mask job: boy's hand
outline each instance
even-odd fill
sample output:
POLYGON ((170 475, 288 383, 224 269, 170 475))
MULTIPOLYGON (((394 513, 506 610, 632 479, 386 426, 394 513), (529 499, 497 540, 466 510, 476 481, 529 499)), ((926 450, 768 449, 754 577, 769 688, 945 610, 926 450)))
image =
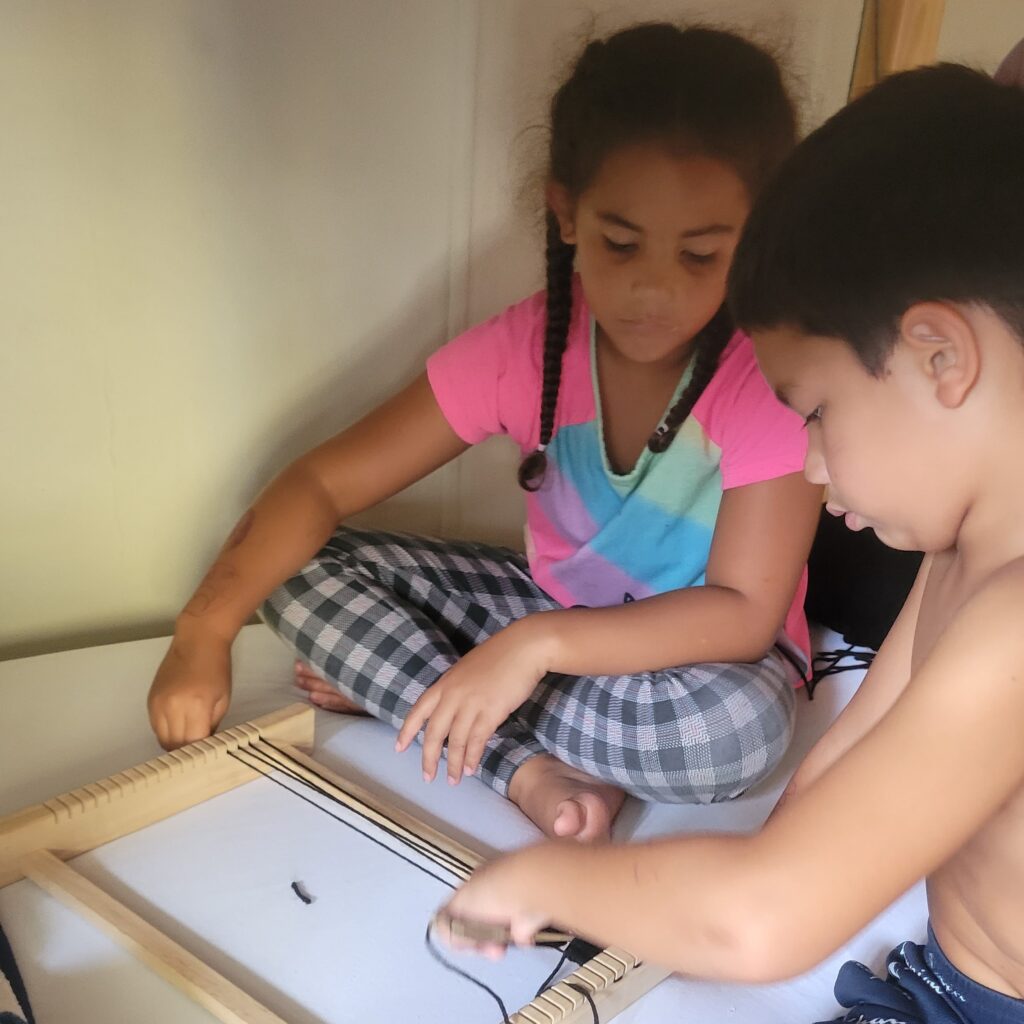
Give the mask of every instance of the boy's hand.
POLYGON ((230 703, 231 681, 230 645, 219 639, 185 640, 175 635, 150 688, 148 703, 150 722, 160 744, 169 750, 208 736, 215 731, 230 703))
POLYGON ((411 709, 398 735, 396 750, 405 751, 426 723, 423 741, 422 765, 425 781, 433 781, 446 738, 449 783, 457 784, 464 774, 472 774, 478 768, 485 744, 500 724, 527 699, 547 671, 542 612, 514 623, 469 652, 424 693, 411 709))
POLYGON ((525 897, 531 890, 531 872, 538 869, 530 864, 543 854, 543 847, 535 847, 502 857, 475 871, 435 917, 435 933, 441 941, 455 949, 474 951, 493 959, 503 957, 506 948, 505 944, 491 941, 475 941, 470 937, 476 929, 473 923, 498 926, 502 930, 507 929, 512 943, 521 946, 531 945, 535 937, 547 923, 545 917, 532 908, 525 897), (461 922, 463 927, 451 927, 461 922))

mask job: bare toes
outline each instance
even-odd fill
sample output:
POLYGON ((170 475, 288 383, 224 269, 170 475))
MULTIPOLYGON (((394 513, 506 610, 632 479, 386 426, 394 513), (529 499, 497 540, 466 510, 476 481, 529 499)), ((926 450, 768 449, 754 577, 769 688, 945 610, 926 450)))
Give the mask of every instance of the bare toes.
POLYGON ((586 823, 586 813, 580 801, 575 799, 569 799, 561 802, 558 806, 552 828, 556 836, 564 838, 569 838, 579 835, 582 831, 586 823))
POLYGON ((353 715, 365 715, 369 713, 345 695, 332 690, 313 689, 309 691, 309 700, 316 706, 329 711, 353 715))
POLYGON ((302 662, 296 662, 294 672, 297 680, 306 680, 316 683, 326 684, 325 680, 307 664, 302 662))

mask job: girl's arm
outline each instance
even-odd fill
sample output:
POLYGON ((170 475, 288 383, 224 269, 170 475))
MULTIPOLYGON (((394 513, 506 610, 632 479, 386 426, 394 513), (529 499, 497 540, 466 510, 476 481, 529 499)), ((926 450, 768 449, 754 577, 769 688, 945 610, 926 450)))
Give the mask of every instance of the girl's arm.
MULTIPOLYGON (((509 925, 514 939, 523 943, 541 923, 551 922, 600 944, 615 944, 672 969, 703 977, 755 982, 776 980, 807 970, 846 941, 910 886, 948 862, 1024 785, 1024 747, 1019 737, 1024 705, 1019 666, 1024 662, 1024 636, 1016 619, 1024 597, 1024 571, 1017 569, 972 598, 943 632, 926 661, 883 718, 816 781, 786 804, 760 833, 750 836, 699 836, 646 843, 584 847, 570 842, 546 843, 497 860, 474 875, 445 909, 452 917, 509 925)), ((1007 832, 993 835, 988 855, 995 859, 1011 855, 1007 832)))
POLYGON ((806 561, 820 512, 821 488, 808 484, 800 473, 775 479, 728 490, 723 495, 703 586, 679 590, 626 604, 596 609, 570 609, 536 613, 515 622, 466 655, 415 703, 399 732, 397 749, 406 750, 424 726, 422 761, 425 778, 433 779, 446 740, 448 779, 454 783, 477 769, 486 741, 505 717, 523 703, 546 672, 576 675, 629 674, 703 662, 758 661, 770 649, 784 621, 806 561))
POLYGON ((230 647, 234 637, 266 596, 296 571, 328 540, 340 521, 380 502, 454 458, 468 447, 451 429, 437 404, 425 375, 359 422, 290 464, 267 488, 242 517, 196 591, 177 618, 174 637, 150 690, 149 705, 151 722, 160 742, 168 749, 209 735, 227 709, 230 693, 230 647))
POLYGON ((624 674, 706 662, 755 662, 771 648, 783 623, 804 568, 820 512, 821 488, 806 482, 801 473, 728 490, 723 495, 703 586, 674 591, 620 606, 596 609, 572 609, 541 613, 521 622, 521 640, 544 649, 546 670, 573 675, 624 674))

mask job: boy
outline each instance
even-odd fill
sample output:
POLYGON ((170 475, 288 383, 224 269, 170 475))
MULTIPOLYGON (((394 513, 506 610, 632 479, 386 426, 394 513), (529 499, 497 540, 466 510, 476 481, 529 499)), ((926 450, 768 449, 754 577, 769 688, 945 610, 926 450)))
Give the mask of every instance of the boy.
POLYGON ((1024 1023, 1024 458, 1024 93, 961 67, 946 65, 893 76, 835 116, 801 145, 754 208, 732 269, 730 291, 736 320, 753 334, 762 371, 782 399, 808 420, 807 477, 829 486, 829 508, 855 530, 870 526, 887 545, 928 553, 907 603, 853 701, 800 767, 780 805, 760 833, 748 836, 695 836, 587 849, 570 843, 546 843, 500 859, 473 876, 445 909, 450 917, 507 924, 518 943, 548 920, 689 974, 746 981, 769 981, 805 971, 839 946, 920 878, 927 875, 930 927, 926 946, 905 943, 892 952, 886 983, 848 963, 835 987, 851 1021, 1024 1023))

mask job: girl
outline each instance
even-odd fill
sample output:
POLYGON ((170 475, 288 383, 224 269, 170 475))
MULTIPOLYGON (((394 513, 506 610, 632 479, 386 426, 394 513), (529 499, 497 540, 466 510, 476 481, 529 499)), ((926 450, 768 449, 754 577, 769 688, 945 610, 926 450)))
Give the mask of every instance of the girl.
POLYGON ((821 498, 801 477, 805 443, 800 421, 776 401, 756 367, 749 339, 734 332, 723 306, 726 271, 752 198, 794 142, 794 117, 775 63, 761 50, 726 32, 647 23, 588 45, 552 101, 547 205, 547 289, 453 340, 429 360, 425 375, 370 416, 289 466, 246 513, 182 615, 148 700, 153 727, 165 747, 196 740, 213 730, 229 704, 231 640, 255 609, 298 653, 297 681, 321 708, 367 711, 399 728, 397 750, 422 734, 424 777, 431 781, 446 743, 449 783, 471 773, 513 799, 548 835, 605 838, 626 791, 648 800, 705 801, 733 797, 773 769, 789 742, 794 710, 793 685, 809 656, 801 578, 821 498), (379 502, 496 432, 509 434, 521 447, 520 485, 528 492, 527 553, 341 528, 338 522, 379 502))

